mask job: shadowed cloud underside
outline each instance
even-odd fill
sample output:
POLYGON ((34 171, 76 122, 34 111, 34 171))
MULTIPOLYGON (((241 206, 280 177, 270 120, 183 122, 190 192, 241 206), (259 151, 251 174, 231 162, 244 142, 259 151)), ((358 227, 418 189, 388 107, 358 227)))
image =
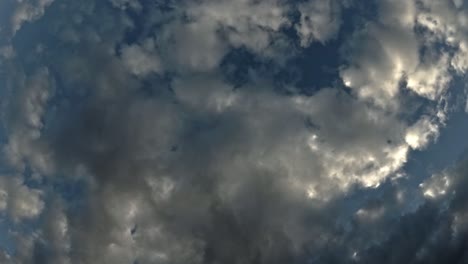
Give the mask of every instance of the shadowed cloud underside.
POLYGON ((0 262, 7 264, 107 264, 166 264, 467 263, 468 201, 464 190, 468 177, 466 149, 467 95, 465 84, 468 67, 468 5, 462 0, 373 0, 365 3, 355 0, 80 0, 4 0, 0 4, 0 262))

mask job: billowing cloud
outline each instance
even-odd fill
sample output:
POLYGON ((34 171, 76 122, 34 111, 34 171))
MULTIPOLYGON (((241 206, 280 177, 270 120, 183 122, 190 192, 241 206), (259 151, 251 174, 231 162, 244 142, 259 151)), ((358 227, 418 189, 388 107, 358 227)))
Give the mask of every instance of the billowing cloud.
MULTIPOLYGON (((1 49, 1 164, 0 191, 0 214, 8 220, 8 238, 12 246, 0 253, 0 261, 15 263, 201 263, 438 263, 441 259, 466 260, 460 250, 467 246, 463 191, 465 161, 426 177, 407 170, 422 152, 429 151, 448 124, 451 113, 456 110, 452 94, 460 93, 452 83, 466 72, 466 7, 463 2, 411 1, 372 1, 372 7, 364 7, 355 1, 312 0, 308 1, 211 1, 126 1, 57 0, 18 2, 14 6, 29 5, 34 10, 17 14, 13 35, 1 49), (333 83, 306 92, 286 66, 303 56, 319 67, 324 63, 309 55, 316 45, 334 50, 339 59, 333 83), (239 49, 249 55, 229 66, 245 70, 249 78, 239 86, 227 77, 221 66, 239 49), (41 30, 48 34, 31 34, 41 30)), ((310 72, 320 82, 321 74, 310 72)), ((317 87, 313 82, 302 86, 317 87)))
POLYGON ((138 76, 143 76, 152 73, 156 73, 161 72, 161 65, 159 57, 155 54, 154 49, 154 45, 153 41, 149 38, 142 46, 136 45, 127 46, 122 49, 122 58, 123 62, 130 71, 134 74, 138 76))
POLYGON ((341 22, 340 10, 341 6, 339 1, 329 0, 320 0, 318 1, 307 1, 299 4, 300 22, 296 27, 296 29, 301 40, 300 42, 301 46, 307 46, 312 42, 319 41, 324 43, 337 35, 341 22))
POLYGON ((10 36, 14 35, 18 30, 20 30, 24 23, 31 22, 40 18, 43 16, 48 6, 52 4, 54 0, 22 0, 18 1, 8 0, 3 3, 3 8, 4 8, 12 13, 6 16, 9 21, 2 25, 3 30, 5 35, 10 36))
POLYGON ((38 140, 41 136, 41 131, 44 125, 43 120, 47 101, 54 92, 53 82, 49 77, 49 73, 46 68, 42 68, 30 76, 27 76, 19 70, 13 74, 9 76, 8 86, 4 88, 9 90, 12 100, 8 101, 6 105, 7 109, 4 114, 4 119, 5 131, 10 135, 7 142, 3 147, 5 157, 10 165, 14 167, 19 171, 24 171, 27 162, 33 164, 34 168, 41 172, 46 173, 50 171, 51 163, 47 156, 47 151, 42 143, 38 140))
POLYGON ((11 219, 15 221, 18 221, 22 219, 35 218, 40 214, 44 207, 44 203, 42 199, 42 191, 32 189, 26 186, 17 178, 2 176, 0 184, 0 192, 1 196, 0 205, 0 210, 6 212, 11 219))

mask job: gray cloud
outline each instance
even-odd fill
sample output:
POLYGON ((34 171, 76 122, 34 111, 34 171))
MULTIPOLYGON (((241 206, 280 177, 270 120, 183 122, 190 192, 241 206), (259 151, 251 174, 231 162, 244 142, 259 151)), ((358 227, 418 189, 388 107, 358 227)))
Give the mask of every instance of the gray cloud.
POLYGON ((238 88, 224 80, 218 66, 231 49, 243 47, 255 56, 280 65, 317 41, 325 45, 340 34, 343 8, 352 8, 352 0, 342 6, 334 1, 308 1, 295 4, 284 1, 206 1, 156 2, 149 7, 141 1, 110 1, 106 2, 57 0, 53 2, 37 2, 35 14, 17 22, 16 32, 2 53, 5 59, 0 66, 7 76, 2 82, 6 90, 2 105, 3 144, 2 168, 14 172, 0 178, 0 212, 13 221, 10 232, 15 248, 14 252, 2 252, 0 259, 7 263, 275 263, 439 263, 444 259, 455 263, 465 261, 466 231, 464 190, 465 161, 417 184, 404 170, 414 150, 422 151, 439 136, 450 113, 444 105, 454 74, 464 74, 466 69, 463 57, 466 38, 463 19, 464 6, 458 2, 450 3, 390 1, 377 2, 377 18, 356 25, 347 42, 341 44, 344 56, 339 78, 332 87, 324 87, 308 97, 290 87, 291 95, 277 93, 274 81, 252 70, 250 81, 238 88), (26 20, 36 30, 48 29, 47 35, 32 36, 30 41, 20 44, 26 20), (434 49, 440 43, 454 47, 450 51, 434 49), (77 182, 85 187, 78 194, 72 191, 77 182), (425 105, 415 110, 415 99, 424 100, 425 105))
MULTIPOLYGON (((337 35, 341 22, 341 18, 340 14, 341 8, 341 4, 339 1, 323 0, 317 1, 308 1, 299 4, 300 22, 296 27, 297 32, 301 39, 301 46, 307 46, 312 42, 319 41, 324 43, 337 35)), ((343 1, 344 5, 348 2, 343 1)))

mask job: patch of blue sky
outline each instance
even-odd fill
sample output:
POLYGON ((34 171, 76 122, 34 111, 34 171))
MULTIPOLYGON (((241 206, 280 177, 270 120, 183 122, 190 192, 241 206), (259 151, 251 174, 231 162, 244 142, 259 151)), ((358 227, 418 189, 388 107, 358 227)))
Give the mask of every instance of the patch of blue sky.
MULTIPOLYGON (((468 147, 468 141, 461 140, 468 134, 468 115, 460 101, 466 101, 466 97, 464 93, 465 86, 460 78, 456 78, 452 84, 451 90, 452 92, 448 98, 448 104, 454 107, 447 113, 448 119, 445 126, 440 130, 440 134, 438 138, 424 149, 411 151, 408 157, 408 161, 401 170, 409 176, 407 177, 398 179, 396 183, 389 179, 385 181, 376 188, 364 188, 357 186, 344 196, 337 199, 336 204, 340 206, 340 213, 343 219, 347 219, 351 216, 364 205, 372 201, 386 201, 392 203, 388 198, 388 193, 393 193, 398 189, 405 192, 405 202, 398 214, 392 215, 397 218, 409 213, 413 212, 425 203, 426 201, 420 188, 420 184, 435 174, 452 167, 461 159, 465 158, 468 147)), ((423 105, 431 102, 427 100, 420 100, 417 102, 423 105)))
POLYGON ((10 221, 6 215, 6 213, 0 213, 0 250, 4 250, 8 254, 12 255, 15 249, 14 245, 15 245, 11 238, 10 233, 10 229, 12 225, 10 221))
MULTIPOLYGON (((296 50, 296 54, 287 60, 285 64, 278 67, 273 61, 262 58, 243 47, 231 49, 224 58, 220 66, 222 72, 228 82, 232 83, 235 87, 239 87, 249 82, 254 72, 261 77, 273 79, 279 93, 299 93, 305 95, 312 95, 321 89, 331 87, 347 90, 344 86, 339 75, 339 69, 345 62, 344 40, 349 38, 357 28, 361 26, 360 21, 356 20, 357 17, 364 17, 368 19, 372 18, 371 14, 375 14, 375 6, 372 4, 368 5, 356 4, 343 10, 341 26, 337 36, 324 43, 315 41, 305 48, 300 46, 300 39, 294 27, 299 21, 299 14, 296 12, 289 14, 292 26, 283 28, 280 32, 287 37, 292 50, 296 50), (294 85, 294 91, 289 90, 294 85)), ((289 1, 292 3, 302 1, 289 1)))
POLYGON ((428 145, 426 149, 420 150, 412 151, 410 158, 404 169, 411 174, 414 180, 418 182, 444 169, 449 168, 454 165, 461 158, 463 158, 464 154, 468 148, 468 141, 462 140, 468 132, 468 116, 461 101, 467 101, 464 92, 465 87, 460 78, 455 78, 450 88, 451 92, 449 95, 447 103, 452 108, 447 112, 448 118, 445 126, 441 128, 439 137, 435 141, 428 145))
MULTIPOLYGON (((63 202, 68 215, 73 215, 74 212, 79 212, 81 208, 85 205, 85 199, 87 196, 87 184, 82 180, 71 179, 63 176, 62 177, 58 176, 47 178, 38 178, 34 177, 28 167, 27 167, 23 176, 24 178, 24 184, 30 188, 42 190, 45 195, 44 199, 47 208, 51 201, 51 200, 59 196, 63 202)), ((20 233, 27 236, 33 235, 38 226, 42 226, 44 221, 47 221, 44 214, 35 219, 25 219, 15 222, 4 213, 0 214, 0 248, 12 256, 15 252, 15 242, 11 233, 20 233)))
POLYGON ((70 210, 74 210, 79 208, 84 205, 84 200, 87 196, 87 190, 88 192, 87 183, 82 179, 77 179, 68 177, 65 175, 55 175, 51 177, 42 177, 38 178, 33 175, 29 169, 26 169, 24 176, 24 184, 30 188, 42 190, 46 195, 45 199, 46 201, 56 197, 60 197, 65 203, 66 208, 70 210))
POLYGON ((16 247, 15 234, 20 234, 25 237, 32 236, 36 236, 37 227, 41 226, 44 220, 43 217, 41 217, 30 219, 22 219, 18 221, 14 221, 8 217, 4 215, 0 215, 0 250, 3 250, 10 255, 14 255, 16 251, 16 247))

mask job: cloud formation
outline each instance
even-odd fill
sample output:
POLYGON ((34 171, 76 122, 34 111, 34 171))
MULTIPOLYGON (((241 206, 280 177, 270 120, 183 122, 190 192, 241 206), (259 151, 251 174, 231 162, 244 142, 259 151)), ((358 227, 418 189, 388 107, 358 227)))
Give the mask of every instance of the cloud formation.
MULTIPOLYGON (((466 219, 464 189, 466 160, 428 176, 414 175, 406 170, 417 154, 435 143, 457 106, 451 94, 460 93, 452 83, 466 74, 468 46, 466 23, 467 6, 461 1, 373 1, 370 7, 353 0, 266 1, 159 1, 117 0, 101 1, 10 1, 3 5, 11 11, 0 32, 11 32, 0 43, 1 144, 0 215, 8 221, 8 237, 10 246, 0 253, 1 263, 188 263, 192 264, 315 263, 433 263, 466 261, 466 219), (294 78, 278 81, 290 63, 319 46, 334 49, 339 64, 333 84, 304 94, 296 85, 294 78), (246 69, 247 80, 239 86, 227 78, 221 67, 234 51, 243 50, 256 64, 241 60, 230 65, 236 69, 246 69)), ((316 66, 324 64, 318 58, 308 57, 316 66)), ((321 75, 305 70, 320 82, 321 75)))

